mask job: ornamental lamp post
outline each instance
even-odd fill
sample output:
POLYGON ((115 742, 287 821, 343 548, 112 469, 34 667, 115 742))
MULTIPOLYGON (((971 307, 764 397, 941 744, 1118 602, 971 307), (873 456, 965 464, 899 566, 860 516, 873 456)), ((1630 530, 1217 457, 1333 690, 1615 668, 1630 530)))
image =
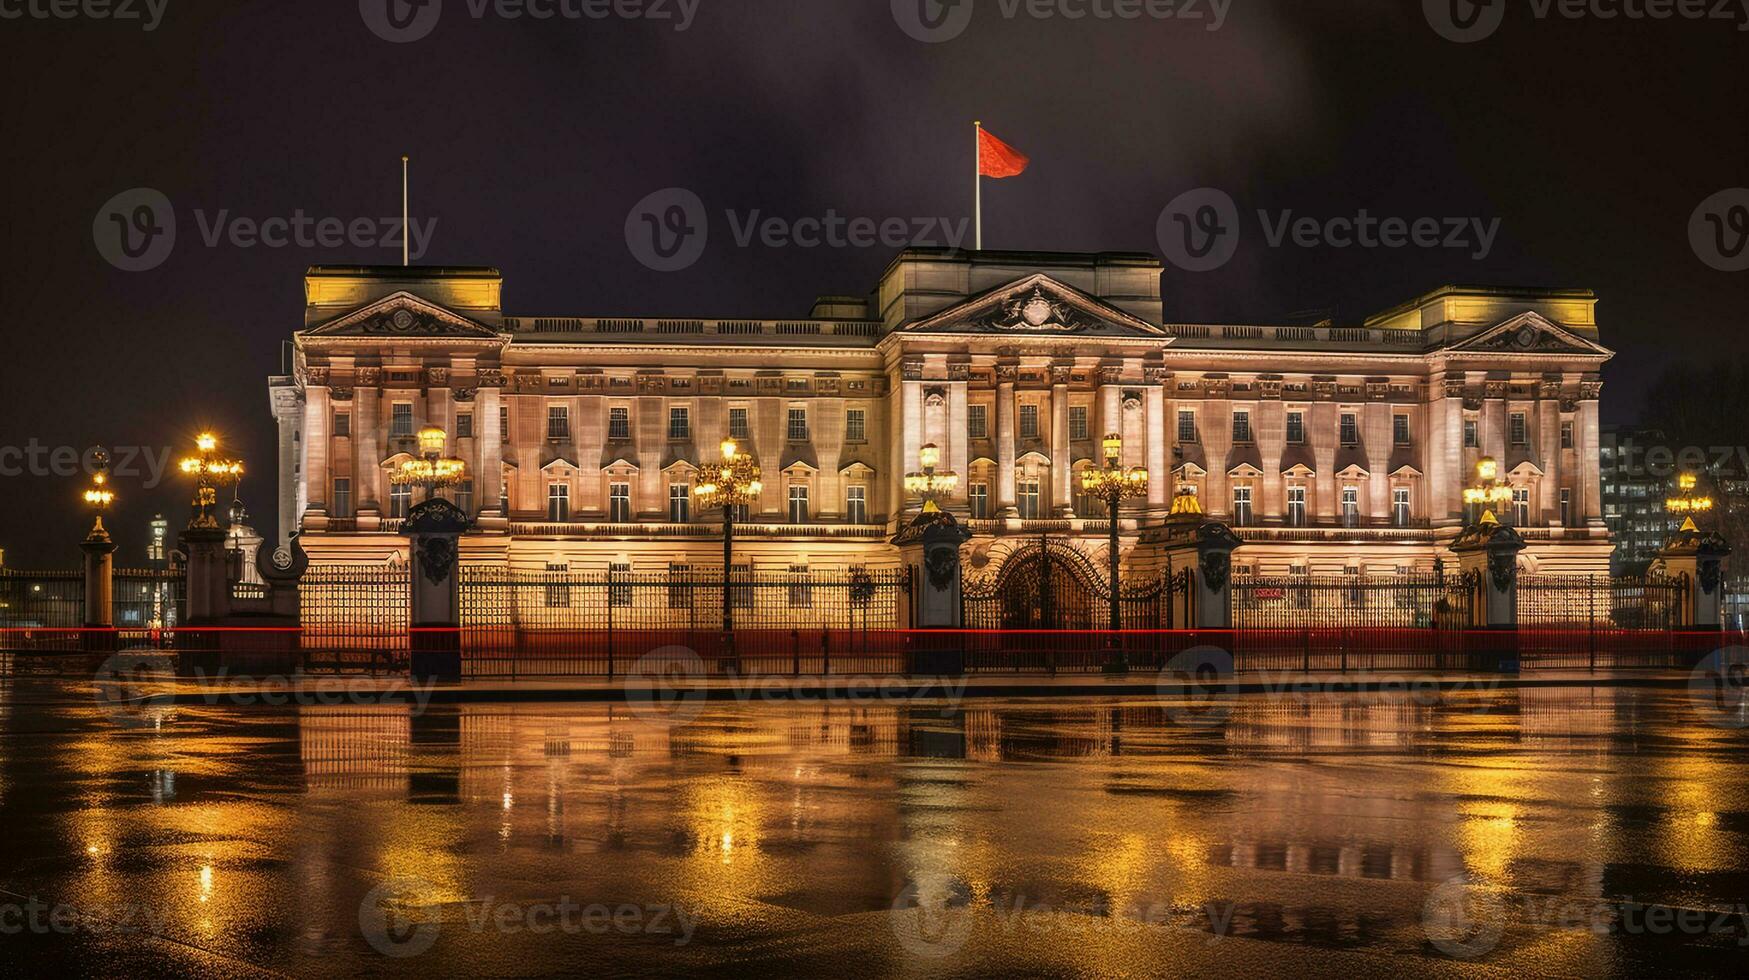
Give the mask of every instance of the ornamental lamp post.
POLYGON ((700 509, 705 510, 721 507, 723 514, 723 564, 722 619, 726 641, 731 652, 733 645, 733 614, 730 581, 732 565, 732 538, 736 509, 756 503, 762 491, 760 464, 751 454, 741 452, 733 438, 722 441, 720 446, 722 459, 716 466, 705 468, 693 492, 700 509))
POLYGON ((1513 492, 1510 486, 1499 482, 1498 462, 1491 457, 1483 457, 1476 465, 1477 484, 1463 490, 1463 499, 1466 505, 1478 508, 1477 524, 1495 524, 1499 523, 1493 512, 1494 509, 1502 509, 1513 500, 1513 492))
POLYGON ((196 485, 195 495, 192 501, 193 514, 189 525, 190 529, 217 529, 221 526, 215 510, 218 497, 217 488, 223 482, 237 482, 245 471, 242 461, 221 458, 218 454, 218 440, 210 433, 202 433, 196 437, 197 454, 180 460, 179 469, 183 474, 194 477, 196 485))
MULTIPOLYGON (((1108 508, 1109 626, 1115 645, 1116 635, 1121 628, 1119 569, 1119 524, 1120 502, 1127 498, 1138 498, 1146 495, 1149 482, 1149 472, 1143 467, 1124 468, 1121 464, 1122 437, 1114 433, 1107 435, 1103 441, 1104 466, 1097 468, 1090 467, 1082 472, 1081 487, 1085 494, 1105 501, 1108 508)), ((1111 668, 1119 673, 1128 667, 1120 649, 1111 668)))
POLYGON ((92 508, 95 516, 94 524, 88 536, 88 540, 107 540, 108 534, 102 523, 103 512, 109 508, 115 499, 115 493, 110 489, 108 472, 109 458, 107 451, 99 450, 93 456, 94 471, 91 478, 92 486, 83 492, 83 501, 92 508))
POLYGON ((454 487, 465 479, 466 465, 463 460, 443 455, 447 439, 445 430, 435 426, 429 426, 420 430, 417 437, 420 453, 419 458, 406 460, 389 476, 393 485, 422 486, 425 490, 425 500, 432 500, 439 490, 454 487))
POLYGON ((933 443, 922 446, 919 455, 921 470, 904 475, 903 483, 906 493, 923 500, 923 513, 940 513, 939 501, 952 495, 957 487, 959 478, 957 473, 937 470, 940 460, 940 448, 933 443))
POLYGON ((1679 530, 1683 532, 1699 531, 1694 518, 1711 512, 1715 506, 1712 496, 1697 491, 1698 479, 1693 473, 1683 473, 1678 476, 1678 493, 1665 499, 1666 513, 1682 516, 1683 522, 1679 530))

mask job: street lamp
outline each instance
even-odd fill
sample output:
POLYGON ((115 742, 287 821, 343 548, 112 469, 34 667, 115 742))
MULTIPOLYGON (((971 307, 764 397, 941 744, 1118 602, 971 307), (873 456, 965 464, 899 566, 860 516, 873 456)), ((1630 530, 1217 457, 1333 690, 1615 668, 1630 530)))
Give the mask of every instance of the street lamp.
MULTIPOLYGON (((1082 472, 1081 485, 1085 495, 1105 500, 1108 508, 1109 555, 1109 628, 1114 635, 1121 629, 1119 571, 1119 510, 1121 499, 1142 497, 1148 492, 1149 472, 1141 467, 1124 468, 1121 464, 1122 438, 1117 434, 1108 434, 1103 441, 1104 466, 1097 468, 1090 467, 1082 472)), ((1118 656, 1117 667, 1124 666, 1121 651, 1118 656)))
POLYGON ((1695 516, 1708 513, 1714 508, 1714 501, 1710 495, 1697 492, 1698 477, 1691 473, 1683 473, 1678 476, 1678 494, 1665 499, 1665 506, 1668 513, 1682 516, 1684 520, 1680 530, 1685 531, 1694 531, 1698 530, 1694 520, 1695 516))
POLYGON ((1476 468, 1477 484, 1462 491, 1465 505, 1479 508, 1477 524, 1489 524, 1498 523, 1493 513, 1493 509, 1502 509, 1513 500, 1513 491, 1510 486, 1499 482, 1498 462, 1490 457, 1484 457, 1478 461, 1476 468))
POLYGON ((223 481, 236 482, 245 471, 242 461, 221 458, 218 454, 218 441, 211 433, 202 433, 196 437, 197 454, 180 460, 179 469, 184 475, 195 477, 196 491, 192 504, 194 511, 189 527, 215 529, 221 527, 215 510, 218 497, 217 488, 223 481))
POLYGON ((419 458, 406 460, 389 476, 393 485, 417 485, 425 488, 425 500, 433 499, 437 491, 458 485, 465 479, 466 465, 462 459, 443 456, 448 434, 441 427, 429 426, 420 430, 417 437, 420 453, 419 458))
POLYGON ((733 526, 736 508, 751 505, 757 501, 762 490, 759 462, 750 454, 740 452, 736 442, 731 438, 721 443, 721 461, 717 466, 704 468, 693 493, 701 511, 719 507, 723 510, 723 567, 722 618, 725 635, 732 649, 733 637, 733 616, 730 584, 733 526))
POLYGON ((950 496, 958 486, 959 474, 949 471, 936 471, 940 461, 940 449, 934 444, 925 444, 920 451, 919 458, 922 470, 904 475, 904 487, 907 493, 924 501, 923 513, 939 513, 938 501, 950 496))
POLYGON ((98 450, 93 457, 94 471, 92 475, 92 486, 83 492, 83 501, 92 507, 95 514, 95 522, 90 534, 90 538, 97 539, 107 537, 107 532, 102 523, 103 512, 110 507, 115 498, 114 492, 110 489, 108 469, 109 457, 106 451, 98 450))

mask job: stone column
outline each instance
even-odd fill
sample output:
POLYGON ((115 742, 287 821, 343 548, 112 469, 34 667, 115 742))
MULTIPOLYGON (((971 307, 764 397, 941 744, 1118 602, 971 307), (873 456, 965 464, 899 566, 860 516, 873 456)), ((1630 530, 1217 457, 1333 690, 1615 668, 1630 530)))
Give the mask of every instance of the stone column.
POLYGON ((967 371, 963 365, 949 365, 950 380, 948 386, 948 437, 947 457, 951 471, 960 475, 960 482, 951 499, 954 503, 963 505, 967 498, 969 481, 968 396, 967 371))
POLYGON ((1000 518, 1011 518, 1017 516, 1016 474, 1016 446, 1017 428, 1015 386, 1018 375, 1018 364, 998 364, 996 368, 997 384, 995 435, 997 445, 998 467, 995 515, 1000 518))
POLYGON ((1053 505, 1056 514, 1061 517, 1073 517, 1071 477, 1072 466, 1068 428, 1069 401, 1068 386, 1071 370, 1069 366, 1052 365, 1050 369, 1052 377, 1051 402, 1051 477, 1053 505))
MULTIPOLYGON (((920 465, 920 452, 925 440, 924 431, 925 426, 922 378, 925 364, 921 358, 908 358, 901 365, 902 372, 900 385, 901 423, 899 442, 900 458, 891 469, 902 481, 903 474, 917 469, 920 465)), ((905 506, 901 496, 901 506, 895 510, 902 512, 905 506)), ((778 482, 772 481, 767 486, 777 486, 778 482)))
POLYGON ((292 535, 298 531, 299 521, 298 493, 300 434, 303 412, 303 395, 290 378, 276 378, 271 381, 270 398, 272 413, 277 425, 277 458, 278 548, 288 547, 292 535))
POLYGON ((1722 627, 1723 572, 1721 563, 1732 551, 1724 538, 1716 532, 1701 532, 1689 518, 1682 526, 1659 555, 1667 576, 1685 583, 1687 595, 1679 608, 1677 626, 1682 629, 1697 631, 1716 631, 1722 627))
MULTIPOLYGON (((926 508, 892 540, 913 580, 913 625, 920 631, 956 630, 962 627, 960 548, 972 535, 947 512, 926 508)), ((924 632, 916 634, 908 673, 930 675, 964 673, 964 654, 961 639, 955 635, 924 632)))
POLYGON ((200 627, 222 625, 230 613, 230 583, 226 547, 226 531, 219 527, 191 527, 182 531, 181 542, 188 559, 185 571, 186 595, 186 631, 179 630, 178 671, 184 676, 198 675, 211 676, 220 670, 219 632, 202 631, 200 627), (184 631, 190 638, 186 644, 180 638, 184 631))
POLYGON ((461 676, 459 582, 459 537, 471 527, 468 517, 449 501, 438 496, 413 507, 402 529, 410 540, 410 583, 411 671, 415 680, 459 681, 461 676))
POLYGON ((1172 437, 1167 427, 1163 373, 1155 370, 1145 391, 1146 431, 1146 464, 1150 477, 1147 503, 1149 508, 1157 512, 1166 506, 1171 485, 1168 463, 1168 440, 1172 437))
POLYGON ((89 651, 113 650, 115 640, 113 612, 113 556, 116 546, 99 518, 82 542, 84 581, 84 609, 82 647, 89 651))
POLYGON ((475 426, 478 462, 474 471, 475 499, 480 515, 480 522, 485 530, 506 530, 508 516, 501 511, 499 502, 503 478, 503 449, 506 439, 500 424, 501 394, 499 388, 482 386, 475 393, 475 426))
POLYGON ((1449 548, 1459 558, 1459 574, 1474 583, 1468 647, 1470 669, 1479 671, 1517 673, 1518 667, 1516 600, 1518 555, 1527 546, 1517 531, 1496 521, 1469 526, 1449 548))

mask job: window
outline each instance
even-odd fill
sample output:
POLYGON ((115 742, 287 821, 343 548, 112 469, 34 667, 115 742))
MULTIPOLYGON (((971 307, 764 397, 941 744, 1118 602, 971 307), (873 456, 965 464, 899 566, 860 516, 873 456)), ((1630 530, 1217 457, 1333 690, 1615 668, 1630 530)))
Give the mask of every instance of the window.
POLYGON ((331 516, 339 518, 348 518, 353 517, 350 479, 344 478, 338 478, 333 481, 333 498, 331 504, 331 516))
POLYGON ((849 486, 846 492, 846 521, 851 524, 864 524, 868 522, 867 498, 867 488, 863 486, 849 486))
POLYGON ((1087 406, 1071 406, 1068 411, 1069 439, 1085 441, 1089 439, 1088 410, 1087 406))
POLYGON ((681 524, 690 522, 691 486, 685 483, 670 484, 669 493, 669 519, 671 523, 681 524))
POLYGON ((744 407, 731 407, 728 412, 729 424, 729 436, 734 439, 741 440, 747 440, 751 438, 748 420, 748 410, 744 407))
POLYGON ((615 482, 610 484, 608 520, 612 523, 631 523, 631 512, 630 483, 615 482))
POLYGON ((1563 527, 1572 527, 1572 492, 1570 488, 1562 488, 1559 493, 1560 522, 1563 527))
POLYGON ((1513 525, 1518 526, 1528 526, 1530 519, 1530 496, 1528 487, 1513 487, 1513 525))
POLYGON ((793 408, 788 409, 787 424, 787 439, 793 442, 808 441, 808 431, 807 416, 805 408, 793 408))
POLYGON ((550 608, 568 608, 570 604, 570 592, 568 584, 563 580, 568 570, 568 563, 547 563, 546 568, 548 583, 545 588, 545 607, 550 608))
POLYGON ((500 434, 500 440, 502 444, 507 444, 511 442, 510 433, 510 412, 508 406, 501 406, 498 411, 500 434))
POLYGON ((808 608, 812 607, 811 594, 807 580, 807 564, 790 564, 789 569, 791 580, 788 590, 788 603, 791 608, 808 608))
POLYGON ((565 523, 570 521, 569 496, 569 489, 568 485, 560 483, 549 484, 547 520, 551 522, 558 523, 565 523))
POLYGON ((632 572, 632 565, 624 562, 612 562, 608 568, 608 576, 609 586, 608 590, 610 606, 623 608, 632 606, 633 592, 632 586, 623 579, 632 572))
POLYGON ((333 434, 337 437, 350 437, 350 413, 336 413, 334 417, 333 434))
POLYGON ((1357 416, 1352 413, 1341 413, 1339 421, 1339 436, 1340 444, 1345 447, 1352 447, 1357 446, 1359 441, 1358 432, 1357 416))
POLYGON ((988 439, 988 406, 979 404, 968 405, 968 439, 979 440, 988 439))
POLYGON ((670 413, 668 435, 669 440, 686 440, 691 438, 689 409, 685 407, 670 407, 670 413))
POLYGON ((1194 410, 1180 410, 1177 414, 1178 441, 1182 443, 1197 443, 1196 416, 1194 410))
POLYGON ((1393 442, 1395 446, 1409 446, 1411 442, 1410 416, 1406 415, 1393 415, 1393 442))
POLYGON ((1042 510, 1041 503, 1041 482, 1036 479, 1025 479, 1017 482, 1017 491, 1019 516, 1023 519, 1035 520, 1040 518, 1042 510))
POLYGON ((1233 442, 1237 444, 1251 443, 1252 439, 1248 411, 1234 411, 1232 415, 1232 434, 1233 442))
POLYGON ((390 489, 390 519, 406 519, 411 506, 412 486, 404 484, 399 485, 392 485, 390 489))
POLYGON ((690 609, 692 605, 691 598, 692 590, 690 565, 671 562, 668 567, 668 609, 690 609))
POLYGON ((987 483, 973 483, 968 486, 968 504, 970 517, 974 519, 989 519, 989 487, 987 483))
POLYGON ((1290 445, 1303 445, 1305 440, 1304 413, 1300 411, 1291 411, 1286 414, 1286 442, 1290 445))
POLYGON ((474 484, 472 480, 463 480, 457 486, 455 496, 455 504, 463 513, 471 516, 474 512, 474 484))
POLYGON ((1287 488, 1287 515, 1288 525, 1292 527, 1306 527, 1307 516, 1306 497, 1306 487, 1302 485, 1292 485, 1287 488))
POLYGON ((788 518, 790 524, 805 524, 809 522, 809 489, 806 485, 798 484, 791 484, 788 489, 788 518))
POLYGON ((1359 520, 1358 495, 1358 488, 1354 486, 1344 486, 1341 491, 1341 516, 1343 526, 1351 528, 1358 526, 1359 520))
POLYGON ((1039 435, 1039 419, 1038 406, 1034 404, 1024 404, 1019 407, 1019 434, 1021 439, 1037 439, 1039 435))
POLYGON ((1479 448, 1479 441, 1478 422, 1474 419, 1464 419, 1463 424, 1463 448, 1479 448))
POLYGON ((608 434, 608 439, 614 441, 624 441, 631 439, 630 424, 630 408, 623 406, 609 407, 608 434))
POLYGON ((391 406, 391 437, 401 438, 410 437, 414 434, 413 427, 413 406, 409 403, 396 403, 391 406))
POLYGON ((1411 517, 1410 489, 1402 487, 1393 488, 1392 514, 1394 527, 1404 528, 1409 526, 1411 517))
POLYGON ((1510 441, 1513 446, 1522 446, 1527 445, 1528 438, 1526 417, 1525 413, 1511 413, 1509 423, 1510 441))
POLYGON ((569 438, 570 433, 568 408, 564 406, 549 406, 547 436, 549 440, 564 440, 569 438))
POLYGON ((1560 423, 1560 448, 1565 449, 1574 449, 1573 424, 1571 421, 1564 421, 1560 423))
POLYGON ((1250 525, 1252 517, 1252 488, 1246 484, 1233 487, 1233 525, 1242 527, 1250 525))
POLYGON ((862 409, 848 409, 846 413, 845 438, 847 442, 860 443, 866 441, 866 411, 862 409))
POLYGON ((456 414, 455 432, 456 438, 472 438, 474 434, 473 423, 473 415, 470 411, 456 414))
POLYGON ((510 512, 510 482, 508 476, 501 478, 499 500, 499 510, 502 515, 509 516, 510 512))

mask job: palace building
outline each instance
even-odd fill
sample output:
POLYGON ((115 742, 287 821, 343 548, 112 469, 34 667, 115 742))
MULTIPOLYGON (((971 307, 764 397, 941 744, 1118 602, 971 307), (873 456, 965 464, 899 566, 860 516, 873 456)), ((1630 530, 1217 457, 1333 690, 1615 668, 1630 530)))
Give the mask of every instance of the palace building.
POLYGON ((761 572, 898 566, 892 535, 919 509, 902 485, 928 443, 960 481, 944 507, 968 524, 967 576, 994 575, 1006 556, 1046 535, 1093 554, 1105 548, 1104 504, 1079 496, 1079 470, 1100 463, 1103 436, 1121 435, 1123 463, 1150 471, 1148 493, 1121 511, 1124 548, 1164 516, 1178 487, 1194 487, 1207 513, 1232 525, 1245 542, 1234 563, 1257 574, 1390 574, 1431 568, 1467 519, 1462 498, 1479 458, 1493 456, 1514 497, 1503 519, 1527 538, 1526 565, 1545 573, 1607 573, 1611 544, 1600 504, 1599 370, 1612 353, 1600 344, 1591 291, 1446 286, 1353 325, 1182 324, 1168 321, 1158 258, 1140 253, 1072 254, 907 248, 865 296, 821 296, 804 315, 774 321, 507 314, 501 273, 491 268, 315 267, 307 273, 305 326, 295 333, 293 374, 269 381, 279 434, 281 541, 295 531, 315 564, 404 561, 399 522, 422 491, 392 483, 389 474, 418 453, 417 432, 437 425, 469 478, 447 493, 478 521, 463 543, 463 560, 527 570, 607 571, 721 567, 720 516, 697 510, 692 488, 728 436, 757 457, 764 489, 737 526, 735 560, 761 572))

